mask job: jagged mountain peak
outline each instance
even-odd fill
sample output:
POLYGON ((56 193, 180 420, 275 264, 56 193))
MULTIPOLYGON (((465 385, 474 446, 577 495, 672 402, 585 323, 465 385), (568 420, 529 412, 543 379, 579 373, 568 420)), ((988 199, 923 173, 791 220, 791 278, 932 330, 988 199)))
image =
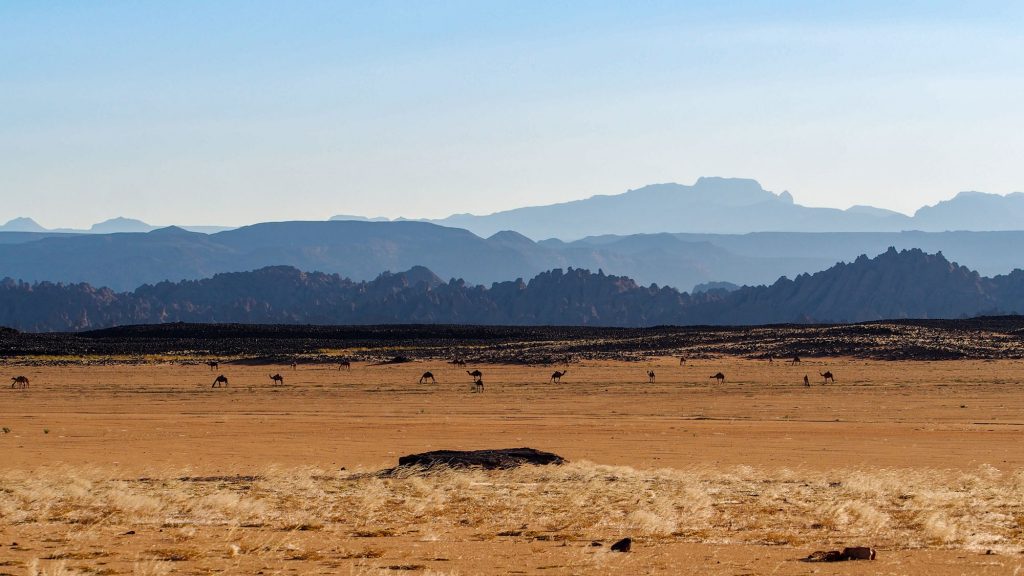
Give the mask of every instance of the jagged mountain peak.
POLYGON ((862 257, 815 274, 802 274, 791 280, 784 278, 769 286, 745 287, 731 292, 721 289, 689 295, 670 288, 642 287, 629 277, 610 275, 581 268, 551 269, 525 282, 518 280, 495 283, 489 288, 460 281, 444 283, 426 267, 414 267, 404 272, 382 274, 374 280, 357 283, 334 274, 303 272, 291 266, 272 266, 249 272, 222 273, 207 280, 164 282, 123 294, 82 284, 0 282, 0 299, 19 303, 0 309, 0 323, 26 330, 73 330, 125 324, 183 321, 194 322, 313 323, 325 324, 426 323, 647 326, 662 324, 759 324, 797 322, 846 322, 908 318, 955 318, 1024 310, 1024 271, 989 279, 948 261, 943 255, 914 250, 888 250, 874 258, 862 257))

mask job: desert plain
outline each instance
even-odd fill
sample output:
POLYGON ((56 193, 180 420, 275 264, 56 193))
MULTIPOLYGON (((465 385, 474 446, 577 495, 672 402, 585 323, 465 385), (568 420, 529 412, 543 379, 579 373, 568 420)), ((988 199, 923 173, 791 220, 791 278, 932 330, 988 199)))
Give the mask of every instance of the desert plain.
POLYGON ((143 362, 44 362, 8 357, 4 373, 29 377, 28 389, 0 388, 0 574, 783 574, 1023 574, 1024 561, 1024 362, 1013 360, 890 361, 808 356, 799 364, 722 355, 680 362, 666 355, 637 361, 587 360, 552 366, 473 364, 464 367, 427 359, 384 366, 355 361, 349 371, 330 363, 258 364, 224 362, 214 371, 196 358, 150 358, 143 362), (508 470, 431 470, 379 475, 402 455, 432 450, 531 447, 560 454, 569 464, 508 470), (870 545, 879 552, 875 561, 801 563, 811 551, 870 545), (609 545, 627 535, 634 540, 630 553, 611 553, 609 545), (482 371, 485 390, 476 393, 466 369, 482 371), (211 387, 219 373, 230 379, 227 387, 211 387), (568 370, 560 384, 550 381, 554 370, 568 370), (833 372, 836 383, 822 384, 824 371, 833 372), (429 369, 438 382, 418 382, 429 369))

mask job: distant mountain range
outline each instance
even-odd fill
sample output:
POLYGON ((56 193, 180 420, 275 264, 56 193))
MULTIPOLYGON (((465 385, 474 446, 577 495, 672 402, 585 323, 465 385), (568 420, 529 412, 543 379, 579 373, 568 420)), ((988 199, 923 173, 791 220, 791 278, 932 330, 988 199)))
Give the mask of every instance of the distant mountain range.
POLYGON ((514 230, 533 239, 575 239, 604 234, 626 235, 657 232, 720 233, 736 234, 777 231, 800 232, 894 232, 909 230, 932 231, 966 230, 977 231, 1024 230, 1024 193, 1013 193, 1006 196, 976 192, 962 192, 952 199, 919 209, 912 217, 893 211, 866 206, 855 206, 845 210, 807 207, 795 203, 791 194, 766 192, 756 180, 732 178, 700 178, 692 187, 673 183, 651 185, 616 195, 601 195, 581 200, 544 206, 522 208, 485 215, 460 214, 432 222, 466 229, 485 237, 502 230, 514 230))
POLYGON ((29 281, 82 282, 126 292, 147 283, 207 278, 217 273, 246 271, 279 265, 337 274, 358 281, 371 280, 384 271, 426 266, 445 278, 462 278, 476 285, 532 276, 556 268, 583 268, 632 278, 644 286, 652 283, 688 290, 701 283, 719 282, 747 285, 768 284, 781 277, 822 270, 838 261, 849 261, 861 254, 877 254, 890 246, 940 252, 987 275, 1003 274, 1024 265, 1024 232, 870 233, 762 233, 743 235, 691 234, 662 234, 592 237, 569 243, 553 240, 535 242, 515 232, 501 232, 484 239, 465 230, 418 222, 379 222, 339 221, 266 223, 208 235, 171 227, 142 233, 52 235, 27 232, 0 232, 0 276, 29 281))
MULTIPOLYGON (((754 179, 703 177, 690 186, 673 183, 655 184, 613 195, 599 195, 580 200, 550 205, 519 208, 487 215, 457 214, 438 220, 412 219, 468 230, 482 237, 489 237, 499 232, 511 230, 535 240, 555 238, 567 241, 602 235, 626 235, 660 233, 741 234, 759 232, 806 232, 1009 231, 1024 230, 1024 192, 1002 195, 977 192, 961 192, 951 199, 920 208, 911 216, 880 208, 859 205, 844 209, 807 207, 796 203, 789 192, 774 193, 766 190, 754 179)), ((120 217, 96 224, 88 229, 46 229, 30 218, 18 217, 0 226, 0 232, 63 233, 105 233, 148 232, 158 228, 139 220, 120 217)), ((392 221, 383 217, 370 218, 345 214, 333 216, 331 220, 378 222, 392 221)), ((224 226, 178 226, 193 232, 214 233, 232 229, 224 226)), ((394 221, 409 221, 403 217, 394 221)))
MULTIPOLYGON (((160 228, 139 220, 121 217, 115 217, 93 225, 88 229, 69 229, 65 228, 51 229, 45 228, 29 217, 17 217, 0 226, 0 232, 15 232, 49 234, 103 234, 149 232, 160 228)), ((181 226, 186 230, 203 233, 213 233, 231 229, 230 227, 216 226, 181 226)))
POLYGON ((399 274, 386 273, 369 282, 355 282, 335 275, 302 272, 290 267, 270 267, 251 272, 220 274, 205 280, 147 285, 127 294, 82 284, 24 283, 7 279, 0 283, 0 324, 28 331, 72 331, 120 325, 176 322, 286 324, 342 324, 435 323, 456 324, 641 326, 664 325, 741 325, 775 323, 835 323, 897 318, 959 318, 991 313, 1016 313, 1024 310, 1024 270, 988 279, 939 255, 891 249, 872 260, 865 256, 816 274, 780 280, 770 286, 746 287, 731 291, 717 288, 693 295, 666 288, 640 286, 629 278, 577 269, 547 271, 526 282, 518 280, 492 284, 488 289, 456 280, 444 282, 427 268, 416 267, 399 274))

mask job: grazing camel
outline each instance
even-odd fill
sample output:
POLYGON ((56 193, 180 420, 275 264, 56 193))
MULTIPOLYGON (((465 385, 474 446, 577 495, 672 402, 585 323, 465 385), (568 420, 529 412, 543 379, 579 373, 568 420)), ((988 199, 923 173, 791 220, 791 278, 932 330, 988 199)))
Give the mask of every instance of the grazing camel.
POLYGON ((805 373, 805 375, 803 378, 803 383, 805 387, 809 387, 810 386, 810 382, 808 377, 805 373))
POLYGON ((284 384, 284 380, 282 376, 278 373, 275 374, 268 377, 272 380, 274 385, 282 385, 284 384))
POLYGON ((217 361, 209 361, 205 363, 205 364, 209 366, 211 370, 212 371, 218 368, 219 366, 219 362, 217 361))
POLYGON ((419 380, 419 383, 424 383, 427 379, 436 384, 436 380, 432 372, 428 371, 423 373, 423 374, 419 380))
POLYGON ((567 369, 562 371, 556 371, 551 375, 550 381, 554 383, 560 383, 561 378, 567 373, 567 369))
POLYGON ((478 381, 482 378, 482 374, 479 370, 475 370, 471 372, 467 371, 467 375, 468 373, 474 380, 474 382, 478 381))
POLYGON ((649 379, 649 383, 655 383, 655 372, 652 370, 648 370, 647 373, 649 379))
POLYGON ((799 356, 794 356, 790 362, 792 364, 800 364, 801 362, 801 360, 799 356))
POLYGON ((684 357, 680 357, 679 360, 679 364, 680 366, 684 366, 686 363, 686 358, 684 357))
POLYGON ((723 373, 719 372, 714 375, 708 378, 716 379, 719 384, 721 384, 725 382, 725 377, 723 373))
POLYGON ((24 376, 17 376, 11 378, 12 382, 11 389, 15 388, 16 386, 23 389, 29 387, 29 379, 24 376))
POLYGON ((819 375, 823 377, 823 385, 827 383, 830 379, 834 385, 835 381, 833 374, 829 371, 824 372, 826 373, 820 373, 819 371, 819 375))
POLYGON ((214 381, 212 387, 218 387, 219 385, 228 386, 228 378, 221 373, 214 381))
POLYGON ((474 392, 483 392, 484 390, 484 385, 482 379, 478 379, 474 381, 474 392))
POLYGON ((339 371, 343 369, 347 370, 351 370, 351 362, 347 360, 346 360, 339 362, 339 371))

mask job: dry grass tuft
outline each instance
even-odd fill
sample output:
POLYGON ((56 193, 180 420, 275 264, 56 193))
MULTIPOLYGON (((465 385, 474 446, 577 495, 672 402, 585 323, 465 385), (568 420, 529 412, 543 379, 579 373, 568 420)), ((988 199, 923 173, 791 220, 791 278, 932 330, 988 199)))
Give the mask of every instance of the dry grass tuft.
MULTIPOLYGON (((87 529, 92 525, 139 529, 174 526, 164 531, 170 542, 190 542, 197 528, 223 525, 233 539, 220 547, 228 558, 250 554, 290 559, 320 559, 325 553, 292 546, 288 535, 303 530, 325 531, 340 537, 383 538, 414 533, 426 540, 466 528, 484 539, 503 537, 546 541, 607 539, 626 533, 640 540, 780 545, 869 543, 880 548, 943 548, 1020 553, 1024 548, 1024 471, 1008 472, 985 466, 969 473, 918 469, 851 470, 822 472, 781 469, 770 472, 742 466, 728 469, 642 470, 580 462, 557 467, 526 467, 504 471, 434 470, 396 478, 381 478, 365 473, 328 473, 317 469, 277 470, 239 482, 194 482, 175 475, 141 481, 120 479, 97 469, 63 469, 0 473, 0 517, 5 524, 65 524, 69 531, 87 529), (242 526, 269 526, 280 536, 248 532, 242 526)), ((149 550, 143 558, 152 562, 136 571, 155 574, 169 563, 192 561, 203 554, 195 548, 178 547, 149 550)), ((66 542, 47 559, 96 559, 117 552, 72 550, 66 542)), ((332 558, 375 559, 383 554, 376 549, 332 553, 332 558)), ((44 570, 30 565, 29 574, 64 574, 68 569, 52 562, 44 570)))

